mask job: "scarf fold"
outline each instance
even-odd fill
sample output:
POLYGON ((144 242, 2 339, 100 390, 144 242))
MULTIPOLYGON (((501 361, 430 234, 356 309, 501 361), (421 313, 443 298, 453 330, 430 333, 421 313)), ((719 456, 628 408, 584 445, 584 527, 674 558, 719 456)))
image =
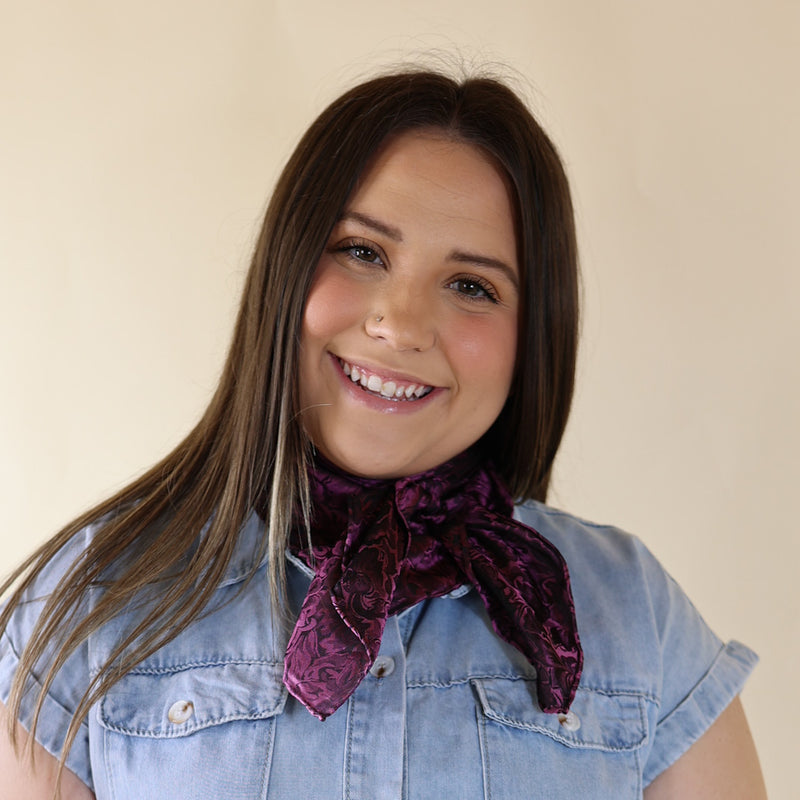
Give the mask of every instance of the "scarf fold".
POLYGON ((368 672, 378 654, 387 617, 396 614, 423 599, 441 596, 468 582, 478 591, 498 636, 519 650, 536 669, 538 702, 544 712, 565 714, 574 699, 583 663, 566 563, 557 548, 532 529, 513 519, 513 501, 492 466, 482 466, 475 451, 467 451, 444 464, 421 474, 394 480, 377 480, 352 476, 321 460, 311 472, 312 530, 313 552, 309 552, 303 531, 298 525, 289 544, 292 552, 316 570, 287 647, 284 674, 286 688, 316 716, 324 720, 347 700, 368 672))

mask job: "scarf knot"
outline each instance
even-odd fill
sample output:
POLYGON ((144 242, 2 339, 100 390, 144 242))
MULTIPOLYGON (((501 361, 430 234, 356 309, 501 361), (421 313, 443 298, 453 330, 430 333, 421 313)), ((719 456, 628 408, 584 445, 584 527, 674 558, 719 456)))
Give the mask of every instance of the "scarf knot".
POLYGON ((536 532, 512 518, 513 500, 491 465, 481 465, 476 451, 470 450, 427 472, 394 480, 380 480, 352 476, 321 460, 310 473, 312 512, 312 547, 310 551, 302 531, 296 528, 289 545, 294 553, 316 570, 287 648, 283 683, 317 717, 325 719, 347 700, 368 672, 379 651, 386 619, 424 599, 445 595, 464 583, 471 583, 479 593, 498 636, 517 648, 536 669, 538 702, 544 712, 567 712, 577 689, 583 662, 566 564, 556 548, 536 532))

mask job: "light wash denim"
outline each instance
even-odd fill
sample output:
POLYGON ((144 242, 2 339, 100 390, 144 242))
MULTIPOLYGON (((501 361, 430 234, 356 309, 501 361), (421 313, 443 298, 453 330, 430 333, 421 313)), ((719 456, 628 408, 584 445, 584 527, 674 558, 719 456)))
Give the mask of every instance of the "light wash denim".
MULTIPOLYGON (((612 528, 592 525, 537 503, 518 508, 518 517, 555 543, 568 561, 586 666, 571 713, 565 718, 542 713, 537 706, 534 668, 495 635, 477 593, 464 586, 447 597, 423 602, 388 621, 378 662, 349 701, 324 723, 317 720, 287 693, 282 683, 282 659, 288 633, 271 612, 265 565, 240 593, 261 524, 255 515, 242 530, 235 559, 215 597, 214 610, 124 677, 89 714, 70 753, 67 765, 104 800, 276 799, 397 800, 564 798, 619 800, 641 797, 643 788, 693 744, 737 693, 757 660, 753 652, 735 641, 725 645, 710 631, 683 592, 637 539, 612 528)), ((50 690, 37 735, 49 752, 58 753, 71 713, 88 682, 109 653, 118 634, 134 622, 140 609, 101 630, 69 661, 50 690)), ((85 543, 79 536, 54 562, 26 605, 19 609, 0 645, 0 697, 6 700, 17 657, 41 607, 40 598, 85 543)), ((291 602, 298 608, 309 582, 308 569, 293 562, 288 565, 291 602)))

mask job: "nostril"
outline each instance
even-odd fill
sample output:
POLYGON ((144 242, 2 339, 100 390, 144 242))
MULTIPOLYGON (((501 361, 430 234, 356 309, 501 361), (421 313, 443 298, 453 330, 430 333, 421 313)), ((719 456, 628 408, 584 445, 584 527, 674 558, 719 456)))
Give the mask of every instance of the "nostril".
POLYGON ((417 310, 406 310, 394 307, 390 310, 384 310, 382 314, 372 313, 366 317, 364 324, 364 330, 371 338, 383 340, 395 349, 421 352, 432 346, 436 340, 429 315, 421 313, 417 310))

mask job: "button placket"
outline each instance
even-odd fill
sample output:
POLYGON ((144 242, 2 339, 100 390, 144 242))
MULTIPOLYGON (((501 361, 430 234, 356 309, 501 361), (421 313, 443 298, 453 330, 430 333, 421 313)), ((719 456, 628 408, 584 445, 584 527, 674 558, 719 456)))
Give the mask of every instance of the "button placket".
POLYGON ((344 797, 361 798, 368 797, 372 800, 395 800, 402 795, 404 763, 404 746, 406 703, 405 672, 405 660, 397 617, 390 617, 387 621, 380 652, 369 671, 368 675, 348 701, 347 714, 347 734, 345 748, 344 797))

